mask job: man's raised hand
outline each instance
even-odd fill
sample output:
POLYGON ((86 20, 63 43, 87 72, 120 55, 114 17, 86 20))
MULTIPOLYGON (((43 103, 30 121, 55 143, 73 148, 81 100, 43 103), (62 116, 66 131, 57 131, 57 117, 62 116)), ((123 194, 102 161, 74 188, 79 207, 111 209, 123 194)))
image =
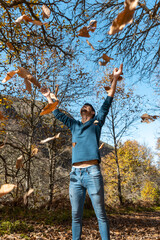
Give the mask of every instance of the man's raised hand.
POLYGON ((44 86, 40 89, 40 90, 43 96, 48 97, 50 96, 50 89, 44 86))
POLYGON ((113 73, 113 77, 117 79, 117 81, 121 74, 122 76, 123 73, 123 64, 121 64, 119 68, 120 69, 116 68, 114 69, 113 73))

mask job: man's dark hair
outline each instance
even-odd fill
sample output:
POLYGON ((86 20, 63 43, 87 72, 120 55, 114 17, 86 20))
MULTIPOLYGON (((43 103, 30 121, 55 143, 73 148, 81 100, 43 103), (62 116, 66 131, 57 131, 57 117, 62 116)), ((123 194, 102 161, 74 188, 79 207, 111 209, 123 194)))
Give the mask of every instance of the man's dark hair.
MULTIPOLYGON (((89 106, 93 109, 91 110, 95 112, 95 110, 93 106, 89 103, 88 103, 83 104, 89 106)), ((94 113, 93 118, 95 115, 94 113)))

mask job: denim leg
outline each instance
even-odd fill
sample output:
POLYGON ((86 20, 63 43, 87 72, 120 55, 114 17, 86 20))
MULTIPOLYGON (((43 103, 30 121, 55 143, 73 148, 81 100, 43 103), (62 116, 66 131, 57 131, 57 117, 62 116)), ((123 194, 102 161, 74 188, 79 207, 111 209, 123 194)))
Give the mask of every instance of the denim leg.
POLYGON ((96 166, 88 168, 88 179, 86 179, 87 181, 87 189, 92 202, 93 207, 98 221, 99 226, 99 230, 101 235, 102 240, 110 240, 109 228, 109 224, 106 216, 104 200, 104 191, 103 178, 101 174, 100 168, 99 166, 96 166))
POLYGON ((82 229, 82 219, 84 203, 86 194, 86 190, 82 185, 80 180, 80 176, 78 176, 78 173, 74 172, 74 171, 70 173, 70 180, 69 193, 72 210, 72 239, 75 240, 80 240, 82 229))

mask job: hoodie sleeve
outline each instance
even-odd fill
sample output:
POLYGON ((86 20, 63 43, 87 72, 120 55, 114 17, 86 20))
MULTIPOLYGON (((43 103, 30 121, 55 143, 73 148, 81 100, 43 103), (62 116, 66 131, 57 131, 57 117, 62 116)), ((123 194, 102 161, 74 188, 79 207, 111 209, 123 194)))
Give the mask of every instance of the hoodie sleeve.
POLYGON ((69 117, 65 114, 60 111, 59 109, 55 109, 53 112, 53 114, 55 117, 57 119, 62 122, 71 130, 73 129, 73 126, 76 121, 76 120, 69 117))
POLYGON ((99 111, 97 115, 97 120, 99 120, 99 122, 100 120, 102 127, 105 122, 106 117, 109 111, 109 109, 111 105, 113 98, 114 97, 107 96, 107 97, 104 102, 99 111))

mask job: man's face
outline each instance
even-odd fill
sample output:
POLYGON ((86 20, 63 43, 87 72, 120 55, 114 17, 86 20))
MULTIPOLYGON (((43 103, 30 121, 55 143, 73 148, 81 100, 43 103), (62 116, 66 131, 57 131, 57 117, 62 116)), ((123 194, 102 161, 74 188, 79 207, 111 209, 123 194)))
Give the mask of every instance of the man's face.
POLYGON ((88 105, 83 105, 83 106, 80 111, 82 117, 83 114, 88 115, 94 115, 95 113, 92 109, 92 107, 88 105))

